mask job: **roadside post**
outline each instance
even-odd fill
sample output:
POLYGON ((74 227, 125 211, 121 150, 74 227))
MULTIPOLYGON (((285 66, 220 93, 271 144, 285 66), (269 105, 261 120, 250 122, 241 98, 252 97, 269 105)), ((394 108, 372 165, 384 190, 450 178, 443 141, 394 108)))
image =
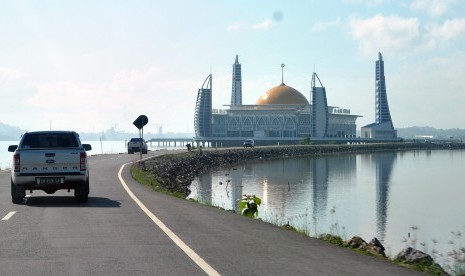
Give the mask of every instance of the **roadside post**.
POLYGON ((139 132, 140 144, 140 148, 139 146, 140 152, 140 160, 142 160, 143 142, 143 128, 148 122, 148 117, 144 115, 141 115, 132 123, 138 128, 139 132))

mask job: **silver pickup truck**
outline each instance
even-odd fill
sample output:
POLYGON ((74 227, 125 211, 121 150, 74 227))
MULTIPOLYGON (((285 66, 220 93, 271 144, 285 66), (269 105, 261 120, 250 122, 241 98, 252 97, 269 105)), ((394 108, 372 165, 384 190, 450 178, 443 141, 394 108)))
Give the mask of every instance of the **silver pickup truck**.
POLYGON ((12 145, 8 147, 8 152, 14 152, 13 159, 13 166, 11 170, 11 190, 12 202, 16 204, 21 204, 25 195, 27 190, 42 190, 48 194, 52 194, 61 189, 74 190, 74 195, 78 202, 87 202, 89 191, 89 169, 86 151, 92 150, 91 145, 87 144, 81 144, 78 133, 71 131, 40 131, 36 132, 28 132, 23 135, 18 145, 12 145))

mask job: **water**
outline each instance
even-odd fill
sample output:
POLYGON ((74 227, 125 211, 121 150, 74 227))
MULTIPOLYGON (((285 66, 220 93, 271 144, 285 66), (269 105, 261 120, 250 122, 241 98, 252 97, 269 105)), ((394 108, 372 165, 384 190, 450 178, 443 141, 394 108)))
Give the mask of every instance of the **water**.
POLYGON ((262 198, 262 204, 259 208, 259 218, 277 225, 289 224, 314 236, 325 233, 336 234, 347 240, 356 234, 369 241, 376 236, 386 248, 386 254, 392 257, 408 245, 433 255, 438 262, 444 264, 451 259, 446 253, 465 245, 461 235, 465 230, 465 199, 465 150, 455 151, 423 151, 391 152, 368 154, 350 154, 334 156, 313 157, 254 162, 227 169, 219 169, 197 178, 192 184, 190 198, 229 210, 237 210, 237 201, 244 194, 252 194, 262 198))
MULTIPOLYGON (((91 144, 92 146, 92 150, 88 152, 87 151, 88 155, 107 154, 127 153, 127 141, 82 141, 82 143, 91 144)), ((8 145, 17 145, 19 141, 0 141, 0 170, 3 170, 11 168, 12 157, 13 153, 8 152, 8 145)), ((158 146, 158 143, 153 143, 152 145, 148 142, 148 149, 152 151, 162 149, 175 149, 186 148, 184 147, 176 147, 158 146)))

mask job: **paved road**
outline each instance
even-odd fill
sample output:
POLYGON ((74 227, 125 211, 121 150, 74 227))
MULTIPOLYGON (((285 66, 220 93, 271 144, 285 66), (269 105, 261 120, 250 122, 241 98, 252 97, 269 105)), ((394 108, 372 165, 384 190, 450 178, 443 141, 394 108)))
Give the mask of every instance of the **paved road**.
POLYGON ((202 275, 209 274, 235 275, 417 275, 418 273, 394 265, 386 261, 373 258, 255 220, 249 219, 229 212, 156 193, 134 182, 129 175, 129 166, 125 166, 120 173, 121 165, 136 160, 138 155, 119 154, 94 156, 90 157, 91 177, 91 192, 88 204, 79 204, 74 201, 73 192, 60 191, 51 196, 35 190, 23 206, 11 204, 9 173, 0 172, 0 218, 4 218, 0 223, 0 275, 202 275), (137 204, 120 182, 118 171, 128 188, 141 203, 137 204), (165 226, 166 234, 155 222, 165 226), (143 204, 147 210, 142 210, 139 204, 143 204))

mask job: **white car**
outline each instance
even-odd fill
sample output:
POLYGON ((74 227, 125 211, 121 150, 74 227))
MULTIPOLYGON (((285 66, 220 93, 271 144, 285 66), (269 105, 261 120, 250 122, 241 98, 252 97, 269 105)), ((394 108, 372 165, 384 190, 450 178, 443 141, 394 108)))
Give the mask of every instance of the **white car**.
POLYGON ((245 140, 243 144, 244 149, 245 148, 250 147, 250 148, 254 148, 254 140, 250 139, 246 140, 245 140))
POLYGON ((148 148, 147 150, 147 145, 146 141, 143 140, 143 138, 131 138, 127 145, 128 153, 128 154, 132 154, 135 152, 142 152, 143 154, 147 154, 148 148))

